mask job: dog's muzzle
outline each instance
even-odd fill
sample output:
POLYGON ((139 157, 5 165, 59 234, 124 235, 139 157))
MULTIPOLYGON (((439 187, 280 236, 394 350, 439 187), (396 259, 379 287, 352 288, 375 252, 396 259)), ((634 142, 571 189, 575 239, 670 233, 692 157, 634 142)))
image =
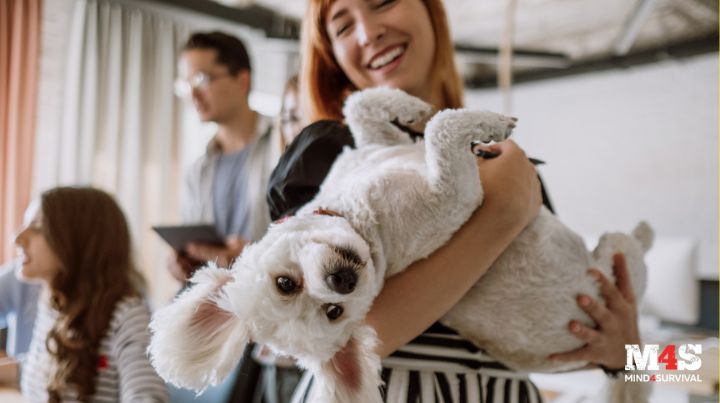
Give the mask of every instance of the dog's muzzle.
POLYGON ((355 270, 348 268, 343 268, 326 276, 325 281, 328 286, 331 290, 340 294, 348 294, 354 291, 357 284, 358 278, 355 270))

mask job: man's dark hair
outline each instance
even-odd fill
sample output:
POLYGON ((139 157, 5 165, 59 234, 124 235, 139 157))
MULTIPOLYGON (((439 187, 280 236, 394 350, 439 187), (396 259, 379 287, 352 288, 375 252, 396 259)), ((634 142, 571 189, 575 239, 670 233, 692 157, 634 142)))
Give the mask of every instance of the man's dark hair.
POLYGON ((192 34, 182 49, 184 51, 196 49, 209 49, 217 51, 216 62, 227 67, 230 74, 235 75, 243 70, 251 71, 250 60, 246 48, 243 42, 238 38, 219 31, 211 32, 197 32, 192 34))

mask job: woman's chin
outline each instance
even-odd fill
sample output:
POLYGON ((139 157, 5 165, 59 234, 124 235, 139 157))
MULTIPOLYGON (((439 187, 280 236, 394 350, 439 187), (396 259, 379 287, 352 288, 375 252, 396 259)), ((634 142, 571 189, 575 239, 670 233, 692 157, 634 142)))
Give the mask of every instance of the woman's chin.
POLYGON ((411 86, 407 85, 405 81, 401 78, 397 78, 393 77, 388 79, 382 80, 376 80, 374 84, 368 88, 381 87, 386 87, 401 90, 411 95, 415 95, 411 89, 411 86))
POLYGON ((29 283, 44 283, 45 281, 43 277, 38 275, 35 271, 31 268, 24 264, 16 273, 19 280, 29 283))

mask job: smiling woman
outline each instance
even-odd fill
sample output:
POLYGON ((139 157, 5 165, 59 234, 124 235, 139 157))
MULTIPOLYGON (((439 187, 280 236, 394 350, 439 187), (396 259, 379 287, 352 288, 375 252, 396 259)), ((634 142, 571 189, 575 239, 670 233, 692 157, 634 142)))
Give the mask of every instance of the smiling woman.
POLYGON ((351 7, 351 2, 339 0, 329 6, 325 30, 330 39, 337 62, 348 77, 357 87, 364 88, 385 85, 403 89, 412 94, 428 99, 439 101, 439 95, 433 86, 426 83, 425 78, 429 77, 436 46, 428 10, 420 1, 395 1, 363 2, 360 7, 351 7))
MULTIPOLYGON (((525 375, 515 373, 497 362, 450 329, 434 323, 464 295, 470 285, 476 282, 497 256, 536 213, 540 199, 538 178, 523 152, 509 142, 501 146, 504 155, 483 163, 483 182, 488 195, 502 196, 503 200, 487 201, 444 249, 427 259, 412 265, 403 273, 388 279, 365 321, 376 330, 380 341, 375 351, 383 358, 383 399, 387 402, 412 401, 478 402, 495 401, 540 401, 541 397, 525 375), (479 244, 485 245, 482 252, 470 253, 479 244), (496 210, 500 205, 511 208, 512 212, 496 210), (503 186, 503 191, 493 190, 493 183, 503 186), (457 257, 471 255, 472 262, 457 257), (514 182, 518 187, 508 188, 514 182)), ((384 86, 401 89, 424 100, 437 109, 462 107, 462 87, 455 64, 451 40, 442 2, 437 0, 394 0, 374 1, 354 0, 310 1, 303 28, 303 64, 301 68, 301 100, 308 123, 324 119, 343 120, 341 109, 346 97, 356 90, 384 86)), ((318 187, 341 148, 338 144, 352 144, 350 133, 341 125, 319 121, 306 128, 281 160, 271 180, 276 186, 270 196, 272 206, 286 206, 286 211, 271 210, 275 218, 295 210, 315 195, 307 190, 309 175, 319 179, 318 187), (309 197, 304 201, 293 192, 296 182, 309 197), (290 206, 277 200, 297 200, 297 205, 290 206)), ((294 396, 294 402, 311 402, 316 394, 314 379, 307 374, 294 396)))
MULTIPOLYGON (((388 278, 364 320, 377 332, 379 342, 374 351, 382 358, 383 398, 386 402, 414 401, 433 402, 511 402, 542 401, 541 396, 526 374, 509 369, 471 342, 437 321, 451 309, 485 273, 513 240, 536 216, 543 198, 537 173, 522 150, 510 140, 496 143, 494 159, 477 159, 478 170, 485 194, 483 203, 445 245, 426 258, 414 262, 401 273, 388 278)), ((315 197, 330 168, 346 146, 354 147, 353 135, 343 123, 342 106, 352 92, 382 86, 400 89, 423 100, 436 109, 459 108, 463 105, 462 92, 442 0, 311 0, 303 23, 301 81, 301 103, 305 111, 304 120, 309 123, 282 157, 271 178, 268 198, 274 220, 293 213, 315 197)), ((622 368, 625 362, 624 345, 638 342, 635 302, 621 291, 628 285, 620 280, 605 305, 594 300, 581 308, 596 320, 603 319, 604 325, 594 330, 574 322, 566 330, 585 343, 581 348, 553 356, 559 360, 587 361, 610 368, 622 368)), ((294 402, 310 402, 322 387, 307 374, 295 394, 294 402)), ((622 274, 623 266, 618 264, 615 270, 622 274)))
POLYGON ((311 2, 304 19, 302 48, 304 60, 301 70, 300 81, 301 92, 310 101, 303 104, 305 121, 309 123, 322 119, 342 120, 342 101, 349 93, 358 89, 382 85, 400 88, 413 95, 430 100, 437 108, 458 108, 462 106, 463 90, 456 67, 446 14, 441 1, 421 1, 383 0, 363 1, 341 0, 321 0, 311 2))
POLYGON ((47 191, 27 209, 23 226, 16 236, 16 243, 21 252, 22 264, 19 273, 23 280, 39 282, 43 285, 30 349, 23 365, 22 393, 32 401, 83 401, 102 399, 114 401, 168 401, 165 385, 152 368, 145 354, 149 338, 148 330, 149 311, 142 299, 144 281, 132 263, 130 234, 123 212, 112 197, 106 193, 92 188, 61 187, 47 191))

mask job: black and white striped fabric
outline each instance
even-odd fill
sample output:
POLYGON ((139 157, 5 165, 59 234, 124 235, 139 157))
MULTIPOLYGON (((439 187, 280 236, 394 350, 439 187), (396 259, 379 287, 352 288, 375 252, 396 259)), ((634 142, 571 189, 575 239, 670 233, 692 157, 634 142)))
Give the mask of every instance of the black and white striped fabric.
MULTIPOLYGON (((163 403, 169 400, 168 394, 165 384, 151 365, 146 353, 150 337, 149 327, 150 311, 140 298, 128 297, 117 303, 107 332, 99 348, 98 372, 96 378, 96 391, 91 402, 142 402, 163 403)), ((37 317, 30 349, 22 366, 21 390, 27 401, 34 403, 48 402, 47 388, 54 362, 46 347, 47 334, 57 319, 59 314, 40 298, 37 317)), ((63 392, 62 401, 68 403, 77 402, 77 396, 72 389, 63 392)))
MULTIPOLYGON (((495 360, 450 329, 439 324, 436 324, 427 331, 383 360, 382 378, 385 384, 380 390, 386 403, 542 403, 542 397, 535 385, 531 383, 527 373, 522 373, 511 370, 495 360)), ((312 403, 309 399, 313 381, 309 373, 305 373, 295 393, 292 403, 312 403)))

